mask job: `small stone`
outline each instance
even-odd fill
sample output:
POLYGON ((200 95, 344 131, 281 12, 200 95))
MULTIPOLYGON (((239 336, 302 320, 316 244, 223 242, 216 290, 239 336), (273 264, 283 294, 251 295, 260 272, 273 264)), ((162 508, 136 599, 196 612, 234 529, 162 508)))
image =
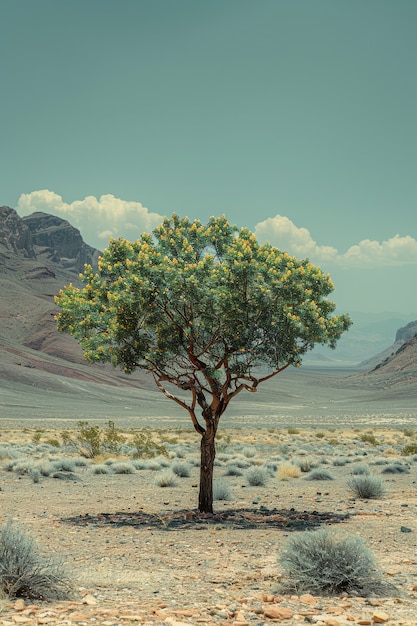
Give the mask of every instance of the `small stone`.
POLYGON ((340 621, 336 619, 332 618, 327 618, 325 621, 326 626, 340 626, 340 621))
POLYGON ((283 620, 290 619, 293 615, 293 611, 289 608, 277 606, 267 606, 269 607, 264 607, 263 612, 265 616, 271 619, 283 620))
POLYGON ((300 596, 299 600, 302 604, 306 604, 311 606, 316 604, 317 602, 317 600, 313 595, 309 594, 304 594, 300 596))
POLYGON ((361 626, 370 626, 372 625, 372 621, 370 618, 364 617, 362 617, 357 620, 357 624, 361 626))
POLYGON ((92 606, 97 605, 97 601, 95 597, 93 595, 89 594, 87 594, 82 600, 82 604, 89 605, 87 606, 92 606))
POLYGON ((412 532, 412 529, 408 527, 404 526, 401 526, 400 531, 403 533, 408 533, 412 532))
POLYGON ((375 623, 384 623, 388 621, 390 619, 389 616, 386 612, 382 611, 375 611, 372 617, 372 621, 375 623))
POLYGON ((25 602, 23 599, 17 599, 14 604, 14 610, 17 611, 23 611, 25 608, 26 607, 25 602))

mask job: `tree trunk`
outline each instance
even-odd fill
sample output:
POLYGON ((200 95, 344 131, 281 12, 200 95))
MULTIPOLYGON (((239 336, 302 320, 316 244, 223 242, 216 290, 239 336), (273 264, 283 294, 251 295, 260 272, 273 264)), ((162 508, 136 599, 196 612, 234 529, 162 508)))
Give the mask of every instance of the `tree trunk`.
POLYGON ((216 426, 214 420, 206 420, 206 429, 201 439, 201 453, 200 476, 199 505, 199 512, 208 513, 213 513, 213 475, 215 455, 215 446, 216 426))

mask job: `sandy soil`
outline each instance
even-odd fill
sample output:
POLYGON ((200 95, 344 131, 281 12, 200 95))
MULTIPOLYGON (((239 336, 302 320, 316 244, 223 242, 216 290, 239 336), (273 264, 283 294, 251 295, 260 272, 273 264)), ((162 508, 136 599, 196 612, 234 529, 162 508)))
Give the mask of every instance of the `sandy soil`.
MULTIPOLYGON (((302 430, 295 434, 285 429, 242 429, 237 432, 224 430, 214 479, 226 481, 234 495, 231 501, 215 501, 216 517, 198 520, 195 515, 198 487, 198 438, 186 431, 166 431, 157 435, 169 440, 170 459, 165 463, 186 462, 191 469, 190 476, 176 479, 175 486, 162 488, 155 483, 166 468, 136 470, 131 474, 95 474, 94 466, 106 460, 102 457, 71 473, 76 480, 43 477, 35 483, 29 474, 6 470, 7 458, 1 462, 0 521, 12 520, 37 540, 41 551, 62 555, 76 586, 72 602, 41 603, 35 608, 3 599, 0 624, 26 623, 35 624, 101 623, 105 624, 148 623, 172 624, 201 623, 262 624, 282 620, 288 624, 314 623, 332 625, 379 623, 416 624, 417 573, 416 506, 417 463, 410 457, 400 456, 404 446, 415 441, 414 434, 397 429, 373 429, 378 445, 361 440, 366 432, 342 429, 302 430), (299 596, 281 592, 285 574, 279 562, 279 552, 293 532, 292 521, 315 520, 323 513, 331 513, 324 525, 347 534, 359 533, 378 560, 384 582, 393 586, 386 597, 359 598, 299 596), (356 465, 366 465, 372 474, 383 479, 388 493, 380 500, 353 499, 346 480, 356 465), (309 472, 280 480, 279 467, 302 459, 330 472, 334 480, 307 480, 309 472), (275 464, 264 486, 249 486, 244 475, 249 467, 275 464), (247 463, 240 476, 225 476, 226 468, 238 459, 247 463), (382 470, 396 461, 409 466, 409 473, 382 474, 382 470)), ((32 462, 77 457, 61 448, 54 450, 32 445, 23 455, 32 462)), ((0 443, 14 442, 34 441, 35 431, 2 431, 0 443)), ((60 434, 53 430, 41 434, 41 442, 60 434)), ((131 461, 128 457, 115 456, 114 461, 131 461)))

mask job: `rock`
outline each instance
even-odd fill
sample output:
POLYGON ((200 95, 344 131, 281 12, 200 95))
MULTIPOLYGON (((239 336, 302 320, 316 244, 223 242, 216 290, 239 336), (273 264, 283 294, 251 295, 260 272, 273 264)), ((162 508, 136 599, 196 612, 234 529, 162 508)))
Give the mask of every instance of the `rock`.
POLYGON ((97 605, 98 602, 94 596, 90 594, 87 594, 82 600, 82 604, 89 605, 87 606, 92 606, 97 605))
POLYGON ((400 531, 403 533, 408 533, 412 532, 412 529, 408 527, 404 526, 401 526, 400 531))
POLYGON ((282 620, 291 619, 293 615, 293 611, 291 609, 284 607, 274 605, 268 606, 263 608, 263 612, 265 616, 271 618, 269 619, 273 619, 282 620))
POLYGON ((373 613, 372 620, 373 623, 384 623, 388 621, 390 619, 388 614, 386 612, 377 610, 373 613))
POLYGON ((26 606, 25 601, 24 599, 17 599, 14 604, 14 610, 17 611, 22 611, 24 610, 26 606))
POLYGON ((312 606, 316 604, 317 603, 317 599, 313 596, 310 594, 304 594, 300 596, 299 601, 304 604, 306 604, 312 606))

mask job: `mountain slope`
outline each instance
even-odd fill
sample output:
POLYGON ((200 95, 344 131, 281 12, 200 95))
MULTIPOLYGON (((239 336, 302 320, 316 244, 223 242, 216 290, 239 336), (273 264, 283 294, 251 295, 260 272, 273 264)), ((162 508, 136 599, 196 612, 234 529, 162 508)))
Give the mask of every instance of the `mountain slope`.
POLYGON ((73 338, 57 331, 54 316, 58 310, 54 302, 54 296, 66 284, 79 282, 78 275, 85 263, 96 264, 100 252, 85 244, 78 230, 72 227, 67 221, 41 213, 37 213, 22 219, 10 207, 0 207, 0 378, 32 384, 34 380, 34 370, 51 374, 51 380, 45 378, 43 384, 49 387, 61 385, 60 376, 115 385, 148 387, 154 385, 149 376, 139 372, 129 377, 108 365, 90 365, 85 362, 81 349, 73 338))

